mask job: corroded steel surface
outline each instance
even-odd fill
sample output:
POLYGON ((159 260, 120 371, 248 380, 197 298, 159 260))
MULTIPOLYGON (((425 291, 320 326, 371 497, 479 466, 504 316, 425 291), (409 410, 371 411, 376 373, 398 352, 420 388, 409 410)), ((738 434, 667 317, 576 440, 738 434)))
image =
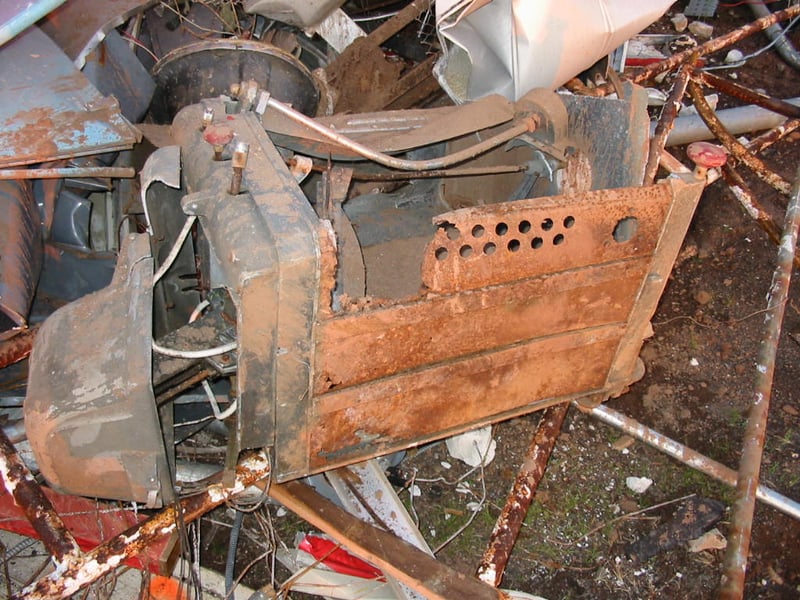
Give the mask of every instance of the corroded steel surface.
POLYGON ((30 353, 38 330, 38 326, 34 326, 20 331, 13 337, 7 340, 0 341, 0 369, 4 368, 26 358, 30 353))
POLYGON ((45 495, 5 434, 0 429, 0 476, 7 492, 13 496, 15 504, 21 508, 46 548, 57 563, 69 562, 78 558, 81 554, 79 546, 45 495))
POLYGON ((666 185, 619 190, 600 190, 583 195, 533 199, 459 210, 438 216, 439 229, 425 253, 423 265, 423 283, 433 292, 442 293, 478 288, 554 272, 652 254, 671 200, 670 190, 666 185), (631 228, 630 238, 622 229, 631 228))
POLYGON ((103 97, 47 36, 36 28, 32 28, 0 49, 0 166, 13 166, 129 148, 139 139, 139 133, 122 117, 116 99, 103 97))
POLYGON ((543 476, 557 439, 569 406, 568 402, 548 408, 545 410, 524 460, 503 508, 496 522, 487 547, 482 557, 477 573, 478 578, 495 587, 499 586, 507 563, 537 488, 543 476))
POLYGON ((233 498, 250 486, 269 477, 270 467, 268 458, 261 452, 244 456, 236 468, 236 479, 229 488, 219 484, 212 485, 203 493, 183 499, 178 503, 171 505, 139 525, 129 529, 77 559, 61 565, 53 573, 38 580, 23 590, 14 600, 37 600, 66 598, 114 570, 127 559, 143 551, 151 545, 176 531, 179 519, 187 524, 219 505, 233 498))
POLYGON ((796 176, 792 197, 786 212, 778 252, 777 265, 774 271, 767 302, 763 334, 760 344, 755 373, 755 387, 746 425, 737 479, 736 499, 734 503, 720 595, 721 600, 735 600, 743 597, 745 575, 762 457, 766 436, 767 424, 778 345, 789 292, 800 227, 800 168, 796 176))
POLYGON ((661 153, 665 147, 666 141, 673 127, 675 119, 682 105, 682 99, 691 74, 691 66, 685 64, 679 71, 673 83, 673 87, 664 106, 651 142, 643 183, 648 186, 654 183, 661 157, 661 153))

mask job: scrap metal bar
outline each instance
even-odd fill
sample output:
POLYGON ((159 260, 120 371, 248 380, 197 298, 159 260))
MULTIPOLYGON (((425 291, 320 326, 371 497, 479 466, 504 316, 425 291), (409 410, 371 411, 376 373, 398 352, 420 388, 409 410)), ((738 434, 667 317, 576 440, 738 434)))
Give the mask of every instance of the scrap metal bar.
POLYGON ((642 185, 650 185, 654 183, 660 162, 662 152, 666 145, 666 141, 674 125, 675 119, 682 105, 681 101, 686 91, 687 85, 692 74, 693 67, 687 64, 682 66, 676 77, 668 99, 664 106, 653 136, 650 142, 650 148, 642 185))
POLYGON ((510 600, 509 595, 493 588, 474 578, 466 577, 443 564, 419 549, 393 535, 360 520, 321 496, 310 487, 297 481, 292 481, 282 484, 272 484, 267 491, 269 495, 315 527, 333 537, 346 548, 376 566, 388 575, 407 585, 430 600, 448 600, 456 598, 475 600, 510 600))
POLYGON ((17 453, 13 445, 4 432, 0 428, 0 475, 6 490, 13 496, 15 504, 20 507, 47 549, 57 563, 68 564, 80 559, 82 553, 78 544, 57 513, 27 467, 17 453))
POLYGON ((760 346, 755 377, 755 391, 746 426, 737 482, 737 489, 724 565, 720 595, 721 600, 732 600, 742 598, 758 481, 765 439, 777 351, 789 290, 800 225, 800 169, 798 169, 792 197, 786 212, 781 242, 779 246, 777 264, 768 296, 764 331, 760 346))
POLYGON ((8 340, 0 341, 0 370, 24 359, 30 354, 39 327, 38 325, 33 327, 24 329, 8 340))
POLYGON ((66 168, 0 169, 0 180, 52 179, 69 178, 131 178, 135 177, 136 173, 135 169, 128 167, 70 167, 66 168))
MULTIPOLYGON (((688 447, 605 405, 588 408, 582 404, 576 403, 580 410, 587 411, 592 416, 657 449, 680 462, 732 487, 736 486, 737 478, 736 471, 688 447)), ((758 485, 756 492, 756 498, 795 519, 800 520, 800 503, 793 500, 763 485, 758 485)))
POLYGON ((414 160, 402 159, 377 151, 335 131, 316 120, 309 117, 270 96, 267 101, 267 105, 299 124, 304 126, 332 141, 368 159, 388 167, 407 171, 442 169, 468 160, 486 152, 525 133, 530 133, 536 130, 536 122, 532 116, 524 116, 516 121, 507 129, 472 146, 442 157, 425 160, 414 160))
POLYGON ((733 156, 749 167, 755 175, 773 187, 781 193, 787 195, 791 194, 791 185, 782 177, 768 169, 764 162, 755 156, 726 129, 706 100, 700 86, 691 80, 688 84, 688 89, 698 113, 707 126, 733 156))
MULTIPOLYGON (((711 54, 763 30, 770 26, 785 20, 800 16, 800 5, 776 12, 769 16, 760 18, 744 26, 734 30, 726 34, 710 40, 698 46, 673 55, 665 60, 646 67, 636 73, 628 79, 636 83, 641 83, 651 79, 662 73, 669 71, 691 60, 711 54)), ((614 89, 606 84, 604 91, 609 94, 614 89)))
POLYGON ((220 484, 211 485, 204 493, 182 499, 179 504, 171 505, 139 525, 129 529, 87 553, 82 558, 60 566, 53 573, 40 579, 21 591, 13 600, 50 600, 66 598, 117 568, 124 561, 140 553, 157 540, 176 531, 178 520, 188 523, 237 495, 250 486, 269 477, 270 473, 269 460, 263 452, 250 454, 242 459, 236 469, 235 483, 230 487, 225 487, 220 484))
MULTIPOLYGON (((364 181, 403 181, 411 179, 478 176, 524 172, 528 169, 527 165, 497 165, 499 166, 471 167, 428 171, 396 172, 384 172, 372 173, 364 171, 354 171, 352 175, 353 180, 364 181)), ((314 170, 321 171, 325 168, 315 166, 314 170)))
POLYGON ((700 70, 694 72, 695 80, 709 87, 713 87, 725 94, 736 98, 748 103, 753 104, 788 117, 800 117, 800 106, 755 91, 734 82, 700 70))
POLYGON ((800 127, 800 119, 791 119, 766 132, 750 141, 746 146, 749 151, 755 154, 759 153, 765 149, 783 138, 800 127))
POLYGON ((390 19, 370 33, 368 37, 380 45, 403 29, 415 20, 421 13, 430 8, 431 4, 430 0, 414 0, 390 19))
POLYGON ((568 409, 570 403, 563 403, 547 408, 544 412, 535 435, 509 495, 492 531, 489 542, 477 570, 478 578, 488 584, 497 587, 500 583, 523 522, 545 470, 568 409))

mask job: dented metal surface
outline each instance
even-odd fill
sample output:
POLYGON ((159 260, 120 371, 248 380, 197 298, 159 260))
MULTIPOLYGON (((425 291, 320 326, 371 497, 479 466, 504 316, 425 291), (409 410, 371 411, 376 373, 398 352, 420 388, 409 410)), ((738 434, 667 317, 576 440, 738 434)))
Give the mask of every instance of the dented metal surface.
POLYGON ((53 487, 75 494, 132 500, 156 507, 172 499, 173 491, 151 385, 152 260, 147 236, 132 234, 123 247, 111 286, 65 306, 49 317, 40 330, 31 358, 29 382, 25 405, 25 421, 29 440, 38 457, 41 471, 53 487), (91 327, 91 335, 77 335, 88 323, 91 327))

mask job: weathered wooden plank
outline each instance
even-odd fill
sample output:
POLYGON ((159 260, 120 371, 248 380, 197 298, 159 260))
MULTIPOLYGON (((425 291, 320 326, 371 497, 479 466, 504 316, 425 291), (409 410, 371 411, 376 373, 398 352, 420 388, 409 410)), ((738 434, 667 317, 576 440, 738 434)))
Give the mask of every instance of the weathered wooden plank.
POLYGON ((485 584, 476 579, 453 570, 427 554, 389 533, 357 519, 318 494, 307 485, 297 482, 289 482, 284 484, 271 484, 267 490, 269 495, 315 527, 328 534, 349 550, 378 567, 387 574, 405 584, 430 600, 450 600, 454 599, 487 600, 508 599, 508 595, 485 584))
POLYGON ((545 336, 627 320, 650 260, 645 258, 545 276, 487 289, 466 292, 450 296, 431 297, 421 301, 349 314, 321 322, 318 327, 315 366, 315 393, 319 394, 420 367, 545 336))

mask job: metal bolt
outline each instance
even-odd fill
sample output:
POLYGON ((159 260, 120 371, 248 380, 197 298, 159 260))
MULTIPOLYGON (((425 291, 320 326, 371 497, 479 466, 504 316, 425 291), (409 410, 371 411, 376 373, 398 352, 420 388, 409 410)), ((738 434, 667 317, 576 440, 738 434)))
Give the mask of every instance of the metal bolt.
POLYGON ((249 151, 249 144, 240 141, 235 144, 232 160, 233 173, 231 181, 231 185, 229 191, 231 195, 237 195, 240 193, 243 174, 244 169, 246 165, 249 151))
POLYGON ((203 113, 201 130, 205 130, 209 126, 210 126, 213 121, 214 116, 214 112, 213 108, 206 106, 203 113))

